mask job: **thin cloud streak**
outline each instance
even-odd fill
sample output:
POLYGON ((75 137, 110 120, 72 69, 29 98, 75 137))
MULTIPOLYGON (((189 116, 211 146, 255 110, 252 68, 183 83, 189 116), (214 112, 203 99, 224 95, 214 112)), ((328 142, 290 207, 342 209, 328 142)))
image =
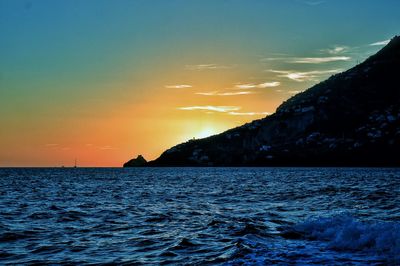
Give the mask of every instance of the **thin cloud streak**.
POLYGON ((352 59, 351 57, 347 56, 331 56, 329 57, 306 57, 280 58, 265 58, 261 60, 264 61, 280 61, 291 64, 318 64, 335 62, 344 61, 348 61, 352 59))
POLYGON ((312 64, 316 64, 333 62, 342 61, 347 61, 351 60, 351 57, 345 56, 336 56, 332 57, 309 57, 299 58, 295 58, 290 61, 287 62, 291 63, 295 63, 312 64))
POLYGON ((107 145, 105 146, 97 147, 101 150, 113 150, 117 149, 111 146, 107 145))
POLYGON ((180 107, 176 109, 183 110, 187 110, 191 111, 196 110, 207 111, 211 111, 224 113, 232 111, 237 111, 241 109, 241 107, 237 106, 189 106, 185 107, 180 107))
POLYGON ((230 69, 236 67, 236 65, 227 65, 209 64, 198 64, 194 65, 187 65, 186 64, 185 69, 190 70, 209 70, 226 69, 230 69))
POLYGON ((257 84, 249 83, 251 84, 241 84, 235 85, 236 88, 243 89, 263 88, 275 87, 280 86, 281 83, 276 81, 272 82, 268 82, 257 84))
POLYGON ((60 144, 50 143, 49 144, 45 144, 46 147, 58 147, 59 145, 60 144))
POLYGON ((198 95, 209 96, 232 96, 245 95, 254 94, 254 92, 248 91, 230 92, 221 93, 217 91, 214 91, 210 92, 200 92, 194 93, 198 95))
POLYGON ((193 86, 186 84, 179 84, 175 85, 166 85, 165 88, 174 89, 179 89, 190 88, 193 86))
POLYGON ((299 82, 310 81, 315 81, 319 76, 328 74, 332 74, 337 73, 342 71, 342 69, 335 69, 331 70, 314 71, 302 72, 295 71, 277 70, 268 70, 273 73, 279 74, 278 77, 282 77, 287 78, 291 80, 299 82))
POLYGON ((335 47, 321 50, 323 52, 325 52, 329 54, 334 55, 341 54, 347 52, 350 48, 347 46, 333 46, 335 47))
POLYGON ((310 6, 315 6, 320 5, 326 3, 326 1, 324 0, 306 0, 308 1, 303 0, 299 0, 300 2, 310 6))
POLYGON ((374 43, 368 44, 371 46, 382 46, 387 45, 390 41, 390 39, 386 40, 380 41, 374 43))
POLYGON ((302 90, 291 90, 286 93, 291 94, 293 95, 296 94, 303 92, 302 90))

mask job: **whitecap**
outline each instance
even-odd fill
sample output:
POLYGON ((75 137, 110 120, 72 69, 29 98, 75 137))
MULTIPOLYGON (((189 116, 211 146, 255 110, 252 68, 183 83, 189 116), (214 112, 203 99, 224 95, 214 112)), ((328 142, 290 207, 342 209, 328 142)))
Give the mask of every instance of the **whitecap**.
POLYGON ((327 247, 331 249, 347 251, 359 251, 372 252, 379 256, 383 256, 389 259, 397 261, 400 259, 400 223, 396 222, 374 221, 361 221, 356 219, 350 215, 344 214, 330 217, 321 217, 307 220, 294 226, 292 230, 305 238, 327 242, 327 247))

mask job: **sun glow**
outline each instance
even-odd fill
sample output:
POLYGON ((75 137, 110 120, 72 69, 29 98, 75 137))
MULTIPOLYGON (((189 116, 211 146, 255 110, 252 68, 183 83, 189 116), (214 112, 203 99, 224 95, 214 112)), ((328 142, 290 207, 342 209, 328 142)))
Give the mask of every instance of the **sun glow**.
POLYGON ((214 129, 210 127, 206 127, 208 128, 205 128, 198 132, 195 136, 196 140, 197 139, 205 138, 216 134, 219 133, 214 129))

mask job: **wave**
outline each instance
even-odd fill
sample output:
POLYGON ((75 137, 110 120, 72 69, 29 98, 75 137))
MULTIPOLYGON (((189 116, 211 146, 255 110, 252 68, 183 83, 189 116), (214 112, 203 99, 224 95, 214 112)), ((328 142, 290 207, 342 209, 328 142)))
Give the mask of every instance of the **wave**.
POLYGON ((331 249, 343 251, 361 251, 372 252, 376 254, 396 261, 400 259, 400 224, 396 222, 370 221, 361 221, 356 219, 350 215, 344 214, 331 217, 321 217, 307 220, 307 221, 297 224, 290 228, 283 231, 282 236, 286 238, 290 238, 295 239, 302 238, 327 242, 327 247, 331 249))

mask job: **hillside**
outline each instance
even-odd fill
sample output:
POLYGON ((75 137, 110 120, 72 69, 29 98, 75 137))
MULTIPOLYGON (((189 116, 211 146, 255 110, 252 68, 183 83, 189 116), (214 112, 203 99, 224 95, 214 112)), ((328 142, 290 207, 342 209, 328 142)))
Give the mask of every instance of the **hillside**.
POLYGON ((337 74, 282 103, 272 115, 208 138, 188 141, 166 150, 159 158, 146 164, 150 166, 400 166, 400 82, 400 37, 395 37, 383 49, 360 64, 342 73, 337 74))

